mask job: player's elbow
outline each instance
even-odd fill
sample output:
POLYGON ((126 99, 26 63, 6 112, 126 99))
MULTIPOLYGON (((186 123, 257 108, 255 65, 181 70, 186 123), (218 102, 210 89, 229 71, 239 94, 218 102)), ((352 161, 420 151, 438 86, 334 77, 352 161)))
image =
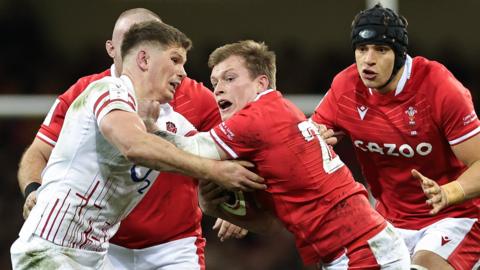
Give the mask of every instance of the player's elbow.
POLYGON ((132 143, 124 147, 122 153, 127 160, 135 164, 141 164, 145 161, 146 152, 144 151, 145 145, 140 142, 135 142, 137 143, 132 143))

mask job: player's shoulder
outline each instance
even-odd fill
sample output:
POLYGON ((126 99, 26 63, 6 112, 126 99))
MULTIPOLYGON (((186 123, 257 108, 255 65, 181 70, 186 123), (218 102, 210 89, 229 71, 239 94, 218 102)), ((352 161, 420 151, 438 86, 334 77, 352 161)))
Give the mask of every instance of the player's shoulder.
POLYGON ((103 79, 111 76, 110 69, 108 69, 103 72, 95 74, 88 75, 81 78, 77 81, 75 85, 79 86, 79 90, 83 90, 89 85, 93 82, 95 82, 103 79))
POLYGON ((337 97, 342 95, 346 93, 351 93, 353 94, 357 84, 358 84, 360 79, 358 73, 357 69, 356 64, 353 64, 343 70, 335 76, 332 82, 331 87, 329 92, 337 97))
POLYGON ((412 71, 417 74, 421 74, 421 76, 427 76, 432 78, 430 79, 439 79, 445 76, 450 76, 452 75, 450 71, 442 64, 436 61, 427 59, 427 58, 421 56, 417 56, 412 59, 413 63, 413 69, 412 71))
POLYGON ((464 94, 468 91, 455 77, 444 65, 436 61, 428 59, 424 57, 418 56, 413 59, 413 64, 412 73, 415 77, 415 80, 422 84, 428 87, 421 87, 418 89, 423 89, 424 91, 428 91, 428 95, 435 95, 446 96, 458 94, 464 94))
POLYGON ((108 69, 104 71, 103 72, 89 75, 82 77, 65 92, 61 95, 58 97, 68 103, 72 102, 77 97, 93 82, 94 82, 111 75, 110 69, 108 69))

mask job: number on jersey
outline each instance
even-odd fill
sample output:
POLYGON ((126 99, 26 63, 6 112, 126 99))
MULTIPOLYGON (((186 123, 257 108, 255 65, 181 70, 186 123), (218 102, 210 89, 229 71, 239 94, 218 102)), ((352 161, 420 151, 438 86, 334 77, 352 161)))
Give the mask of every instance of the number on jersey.
POLYGON ((316 128, 314 124, 308 121, 305 121, 298 124, 298 128, 306 141, 309 142, 315 139, 318 141, 322 152, 323 167, 325 172, 329 174, 333 173, 344 165, 339 156, 334 153, 332 148, 322 139, 317 128, 316 128))

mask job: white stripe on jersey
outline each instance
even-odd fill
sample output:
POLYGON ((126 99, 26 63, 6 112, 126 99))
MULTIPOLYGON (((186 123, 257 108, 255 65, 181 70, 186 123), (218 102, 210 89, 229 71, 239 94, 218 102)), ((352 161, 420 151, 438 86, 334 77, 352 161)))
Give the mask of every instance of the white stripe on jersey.
POLYGON ((449 141, 450 146, 451 145, 454 145, 464 141, 472 137, 478 133, 480 133, 480 127, 477 127, 477 128, 462 136, 453 140, 449 141))
POLYGON ((235 159, 239 157, 238 156, 235 151, 231 148, 224 142, 223 142, 215 132, 213 128, 210 132, 211 135, 216 142, 228 153, 231 157, 235 159))
POLYGON ((51 121, 51 119, 56 108, 60 101, 58 98, 57 98, 52 106, 49 111, 46 117, 43 122, 43 125, 48 126, 50 125, 51 121))
POLYGON ((37 138, 38 137, 44 140, 53 146, 57 145, 56 144, 56 141, 53 140, 48 137, 39 131, 37 134, 37 138))

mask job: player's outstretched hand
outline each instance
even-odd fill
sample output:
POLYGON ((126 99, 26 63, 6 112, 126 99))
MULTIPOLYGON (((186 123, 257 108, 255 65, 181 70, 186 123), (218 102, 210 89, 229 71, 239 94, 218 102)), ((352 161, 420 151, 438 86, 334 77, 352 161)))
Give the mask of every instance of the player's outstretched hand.
POLYGON ((332 129, 328 129, 325 125, 321 124, 317 124, 316 122, 312 121, 310 121, 314 124, 323 140, 328 144, 333 146, 334 145, 338 142, 338 138, 336 137, 334 137, 334 132, 332 129))
POLYGON ((159 116, 160 110, 160 103, 157 101, 144 99, 140 99, 139 101, 138 99, 138 114, 143 121, 146 127, 148 132, 152 133, 158 130, 158 126, 157 128, 156 122, 159 116))
POLYGON ((438 184, 438 183, 426 177, 416 170, 414 168, 411 172, 413 177, 420 180, 421 186, 423 191, 427 198, 426 203, 432 207, 430 214, 434 215, 444 208, 448 206, 448 202, 447 197, 445 192, 438 184))
POLYGON ((24 204, 23 209, 23 215, 24 219, 28 219, 27 218, 30 213, 31 209, 35 206, 37 198, 36 194, 38 193, 35 191, 34 191, 29 193, 27 197, 24 204))
POLYGON ((223 187, 229 190, 236 191, 240 190, 245 191, 263 190, 268 187, 264 184, 264 178, 248 170, 248 168, 253 168, 255 164, 245 161, 219 161, 212 169, 212 175, 210 180, 223 187))
POLYGON ((248 230, 245 229, 219 218, 218 217, 212 229, 215 230, 219 229, 217 237, 218 236, 219 237, 221 242, 222 242, 226 240, 234 238, 239 239, 243 238, 247 235, 248 231, 248 230))
POLYGON ((225 189, 214 183, 209 181, 199 180, 199 203, 200 207, 205 214, 216 217, 220 216, 219 211, 219 207, 218 209, 219 204, 227 201, 229 197, 225 194, 225 189))

